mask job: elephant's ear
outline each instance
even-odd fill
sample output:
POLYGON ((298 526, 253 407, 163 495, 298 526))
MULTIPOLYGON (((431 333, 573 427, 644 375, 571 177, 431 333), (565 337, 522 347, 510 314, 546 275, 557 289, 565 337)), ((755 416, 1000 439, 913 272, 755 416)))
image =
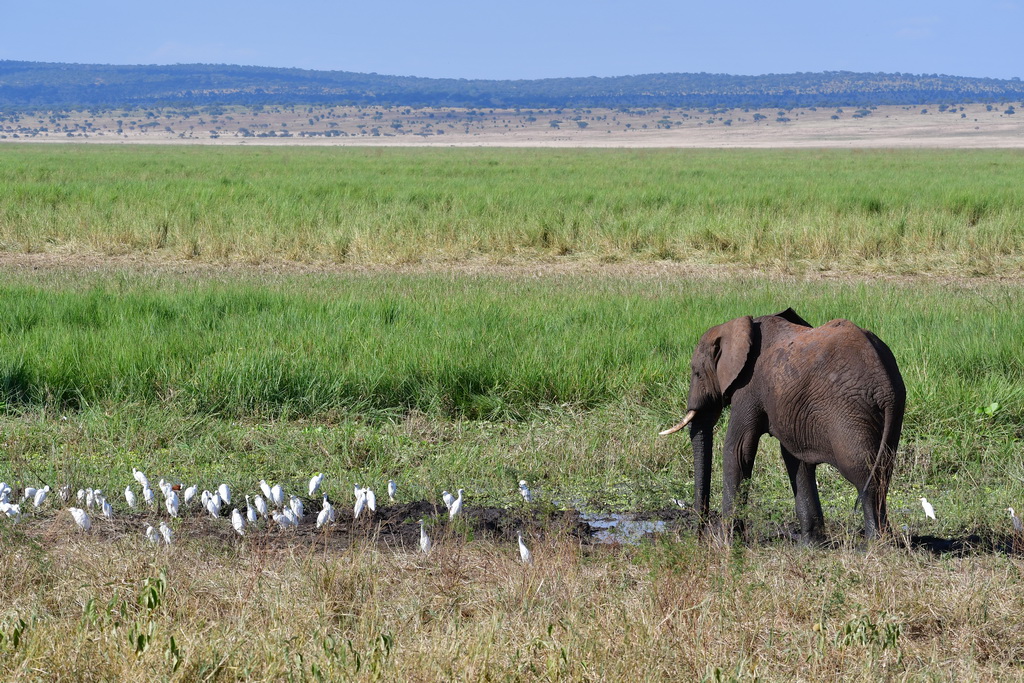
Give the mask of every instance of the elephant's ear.
POLYGON ((750 315, 732 320, 719 326, 719 333, 716 356, 716 371, 723 395, 729 396, 734 384, 748 362, 753 344, 753 323, 750 315))

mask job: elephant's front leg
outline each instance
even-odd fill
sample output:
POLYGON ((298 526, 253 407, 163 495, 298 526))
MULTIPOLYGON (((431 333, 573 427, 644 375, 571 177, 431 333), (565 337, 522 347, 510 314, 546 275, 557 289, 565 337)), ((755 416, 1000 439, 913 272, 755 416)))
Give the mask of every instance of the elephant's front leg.
POLYGON ((824 522, 816 480, 816 466, 799 460, 793 454, 780 444, 781 453, 787 469, 794 495, 797 515, 801 528, 801 542, 809 544, 815 544, 823 541, 824 522))
POLYGON ((742 520, 734 518, 738 506, 742 512, 747 503, 748 490, 745 484, 751 477, 757 449, 761 433, 745 424, 737 423, 734 418, 729 425, 724 443, 723 464, 723 485, 722 518, 724 524, 729 525, 730 521, 733 530, 742 533, 743 525, 742 520))

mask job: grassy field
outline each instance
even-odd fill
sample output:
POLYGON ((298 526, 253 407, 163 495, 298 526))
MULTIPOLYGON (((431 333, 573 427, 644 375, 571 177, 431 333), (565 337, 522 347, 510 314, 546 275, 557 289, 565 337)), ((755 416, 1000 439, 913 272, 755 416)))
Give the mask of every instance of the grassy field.
MULTIPOLYGON (((997 535, 1015 548, 1005 507, 1024 507, 1024 300, 1019 283, 966 273, 1018 273, 1017 199, 998 178, 1021 161, 1011 153, 706 153, 437 151, 108 149, 3 147, 0 221, 7 250, 53 250, 58 266, 24 267, 10 254, 0 289, 0 482, 124 490, 136 465, 151 475, 209 488, 227 481, 239 498, 263 478, 300 493, 312 472, 325 471, 325 490, 347 509, 354 481, 382 488, 393 477, 404 501, 437 501, 441 489, 465 488, 470 509, 497 508, 525 520, 536 563, 527 568, 516 561, 515 535, 430 519, 436 550, 427 558, 415 553, 415 519, 399 520, 399 528, 346 525, 343 539, 256 531, 242 540, 191 510, 168 549, 146 545, 140 529, 165 514, 128 513, 120 494, 111 495, 118 517, 79 534, 56 496, 16 524, 0 519, 0 677, 8 679, 546 680, 1003 679, 1020 677, 1024 656, 1021 560, 983 541, 997 535), (563 508, 657 513, 692 494, 692 458, 687 440, 656 437, 683 412, 691 348, 705 328, 738 315, 774 313, 790 305, 815 325, 844 316, 874 331, 892 347, 908 385, 908 414, 889 503, 895 534, 889 543, 864 548, 853 488, 828 467, 818 473, 832 549, 804 550, 778 538, 794 521, 792 498, 774 440, 766 437, 754 472, 748 542, 724 549, 699 542, 685 525, 641 546, 595 546, 552 521, 563 508), (616 196, 636 221, 671 215, 676 259, 744 263, 760 236, 723 217, 747 215, 756 193, 779 201, 779 237, 813 247, 785 234, 792 221, 830 217, 843 249, 798 263, 777 252, 774 275, 710 268, 695 276, 642 263, 658 257, 654 227, 638 252, 597 237, 616 196), (365 234, 393 240, 409 260, 509 259, 539 266, 396 269, 352 266, 249 268, 235 260, 332 259, 338 227, 307 231, 308 246, 293 255, 283 245, 304 231, 305 212, 325 215, 327 200, 286 203, 288 192, 315 177, 328 189, 331 168, 377 196, 333 217, 400 215, 391 233, 378 221, 365 234), (926 216, 946 216, 948 231, 879 258, 864 258, 843 241, 885 221, 851 200, 857 181, 886 197, 880 217, 900 205, 921 229, 926 216), (585 186, 593 197, 569 259, 615 266, 545 269, 556 247, 515 242, 545 215, 563 229, 585 186), (214 265, 163 267, 183 256, 179 219, 190 205, 210 223, 196 237, 201 245, 233 244, 217 257, 204 245, 189 256, 214 265), (747 246, 729 251, 697 245, 687 221, 711 221, 718 211, 747 246), (852 272, 922 270, 958 273, 959 278, 794 277, 778 270, 813 270, 812 262, 852 272), (455 231, 430 202, 415 210, 408 196, 463 179, 449 210, 468 226, 455 231), (682 187, 703 209, 673 201, 651 210, 636 201, 648 181, 662 193, 682 187), (953 196, 986 208, 970 228, 954 229, 953 196), (249 213, 221 179, 241 176, 263 208, 249 213), (146 242, 145 219, 163 212, 169 220, 164 242, 146 242), (959 553, 933 554, 917 548, 931 536, 955 541, 959 553), (538 494, 531 518, 514 488, 525 477, 538 494), (517 234, 500 249, 465 248, 473 232, 482 240, 517 234), (94 253, 145 252, 145 261, 105 260, 94 253), (678 178, 703 166, 702 195, 678 178), (496 192, 493 214, 476 204, 485 186, 496 192), (916 500, 925 494, 940 519, 925 521, 916 500), (277 205, 279 232, 255 218, 277 205), (63 197, 44 210, 38 200, 46 185, 63 197), (998 235, 1007 249, 985 252, 982 235, 998 235), (522 208, 523 225, 512 229, 512 199, 522 208), (729 180, 758 178, 759 191, 729 180)), ((353 238, 344 260, 381 265, 393 258, 373 240, 353 238)))
POLYGON ((157 253, 177 258, 258 262, 281 259, 369 264, 567 256, 609 261, 669 259, 803 270, 834 268, 864 272, 935 272, 965 274, 1020 274, 1024 248, 1024 203, 1017 188, 1024 171, 1024 153, 1005 151, 796 151, 401 149, 270 149, 19 145, 5 144, 0 151, 0 249, 17 252, 157 253))

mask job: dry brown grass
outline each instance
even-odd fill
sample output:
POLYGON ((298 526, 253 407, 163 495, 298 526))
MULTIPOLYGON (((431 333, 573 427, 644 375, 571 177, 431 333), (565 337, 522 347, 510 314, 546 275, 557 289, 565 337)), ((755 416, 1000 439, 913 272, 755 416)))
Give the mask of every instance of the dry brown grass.
POLYGON ((323 553, 304 547, 272 548, 254 538, 239 546, 208 538, 185 538, 170 548, 153 549, 140 540, 107 541, 73 531, 59 517, 42 533, 29 537, 5 525, 0 563, 0 677, 9 680, 232 680, 236 679, 499 680, 722 680, 747 678, 814 680, 942 679, 1001 680, 1019 677, 1023 654, 1020 560, 997 556, 940 558, 890 547, 822 551, 774 547, 719 550, 674 537, 643 547, 592 547, 558 534, 534 540, 534 567, 520 565, 514 545, 440 538, 430 557, 369 543, 323 553))

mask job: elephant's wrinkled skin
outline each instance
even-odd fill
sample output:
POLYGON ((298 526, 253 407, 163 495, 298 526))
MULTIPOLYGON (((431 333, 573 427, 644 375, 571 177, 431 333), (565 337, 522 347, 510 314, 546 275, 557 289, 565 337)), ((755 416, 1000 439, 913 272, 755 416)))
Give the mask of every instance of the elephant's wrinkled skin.
POLYGON ((778 315, 738 318, 709 329, 701 338, 693 355, 687 418, 663 435, 689 425, 695 464, 695 507, 702 520, 708 520, 713 429, 726 404, 732 407, 724 444, 722 520, 731 520, 745 488, 740 485, 750 477, 760 436, 767 433, 778 439, 794 493, 803 541, 821 541, 824 523, 815 475, 817 464, 831 463, 857 488, 864 513, 865 534, 875 538, 886 529, 886 498, 904 415, 906 390, 894 356, 880 338, 846 320, 834 320, 814 329, 789 308, 778 315))

